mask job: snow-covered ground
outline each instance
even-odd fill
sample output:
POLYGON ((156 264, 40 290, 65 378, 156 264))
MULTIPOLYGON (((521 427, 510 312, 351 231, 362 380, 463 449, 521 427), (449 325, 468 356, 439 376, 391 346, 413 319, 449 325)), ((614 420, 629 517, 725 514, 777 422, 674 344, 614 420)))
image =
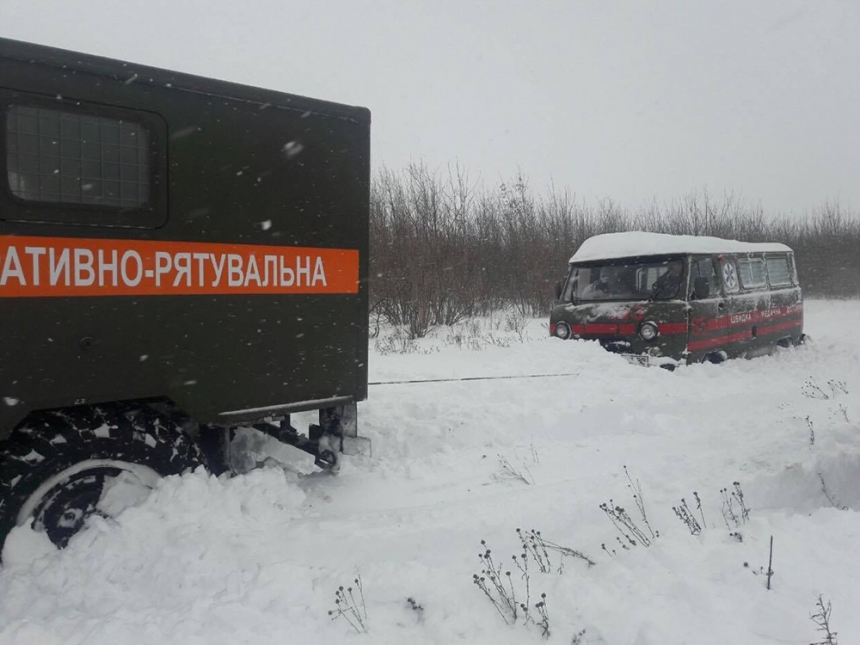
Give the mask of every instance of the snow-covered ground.
MULTIPOLYGON (((62 553, 44 549, 40 536, 19 528, 8 542, 0 575, 0 643, 74 644, 397 643, 539 643, 539 626, 508 626, 473 582, 484 540, 504 567, 520 550, 516 529, 539 529, 545 538, 587 554, 596 564, 567 557, 562 574, 530 572, 531 605, 545 592, 551 643, 568 644, 584 629, 579 642, 635 645, 808 643, 821 639, 809 617, 820 594, 833 605, 832 624, 841 644, 860 643, 860 557, 860 335, 860 302, 807 302, 806 330, 814 339, 810 345, 764 358, 682 368, 674 372, 636 367, 592 344, 547 339, 542 320, 531 323, 528 342, 475 350, 428 338, 411 354, 372 353, 371 381, 565 373, 571 376, 371 386, 369 401, 360 405, 360 432, 373 440, 374 457, 350 458, 337 476, 314 472, 306 459, 287 456, 288 469, 267 468, 221 481, 200 473, 164 480, 148 499, 111 522, 97 520, 62 553), (650 539, 628 488, 624 467, 641 485, 650 526, 660 536, 625 550, 599 504, 610 501, 625 508, 650 539), (361 575, 369 633, 358 635, 343 618, 332 620, 336 589, 361 575), (750 510, 748 522, 726 528, 720 490, 739 482, 750 510), (702 498, 705 528, 694 537, 671 509, 685 497, 698 518, 692 491, 702 498), (774 536, 772 590, 766 590, 769 540, 774 536), (529 483, 507 475, 502 458, 529 483)), ((513 577, 520 600, 525 588, 516 568, 513 577)))

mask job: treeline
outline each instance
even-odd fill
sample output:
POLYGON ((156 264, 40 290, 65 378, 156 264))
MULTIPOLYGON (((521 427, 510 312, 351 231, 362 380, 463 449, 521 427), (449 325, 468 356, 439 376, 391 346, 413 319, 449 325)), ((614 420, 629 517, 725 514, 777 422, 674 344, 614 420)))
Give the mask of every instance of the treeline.
POLYGON ((400 171, 383 170, 374 177, 371 194, 371 313, 393 324, 405 325, 412 337, 421 337, 431 325, 451 324, 510 305, 527 315, 546 314, 552 302, 552 284, 563 276, 568 260, 582 241, 595 234, 635 230, 676 234, 707 235, 739 240, 781 242, 793 247, 805 295, 816 297, 860 297, 860 219, 836 205, 826 204, 804 219, 790 219, 766 215, 761 209, 728 195, 716 198, 706 192, 688 195, 667 204, 655 204, 632 212, 609 199, 588 205, 563 189, 535 195, 522 175, 493 189, 480 189, 458 168, 442 174, 417 164, 400 171))

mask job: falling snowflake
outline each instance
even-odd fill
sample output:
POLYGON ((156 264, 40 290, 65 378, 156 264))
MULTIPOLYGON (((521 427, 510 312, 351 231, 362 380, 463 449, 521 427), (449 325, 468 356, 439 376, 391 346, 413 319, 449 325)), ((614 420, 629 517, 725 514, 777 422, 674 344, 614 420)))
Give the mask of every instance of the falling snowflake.
POLYGON ((300 153, 305 148, 302 144, 296 141, 290 141, 284 145, 282 149, 287 158, 290 159, 294 157, 300 153))

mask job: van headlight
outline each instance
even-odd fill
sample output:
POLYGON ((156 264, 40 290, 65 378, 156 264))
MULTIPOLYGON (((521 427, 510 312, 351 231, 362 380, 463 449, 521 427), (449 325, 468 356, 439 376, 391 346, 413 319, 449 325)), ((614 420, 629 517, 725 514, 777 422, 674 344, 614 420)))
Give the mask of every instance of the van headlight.
POLYGON ((555 336, 561 339, 568 339, 571 335, 571 330, 568 324, 564 322, 560 322, 555 325, 555 336))
POLYGON ((642 323, 639 329, 639 334, 642 339, 646 341, 650 341, 657 337, 658 333, 658 328, 654 323, 650 322, 642 323))

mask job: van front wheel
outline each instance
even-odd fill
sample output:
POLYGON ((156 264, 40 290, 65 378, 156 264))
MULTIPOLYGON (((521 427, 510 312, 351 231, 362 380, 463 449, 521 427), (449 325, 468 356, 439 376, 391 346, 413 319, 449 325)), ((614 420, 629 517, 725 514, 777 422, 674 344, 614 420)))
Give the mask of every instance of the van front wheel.
POLYGON ((718 364, 722 363, 728 359, 726 352, 721 350, 721 351, 712 352, 704 356, 702 360, 703 363, 707 363, 718 364))
POLYGON ((88 518, 94 515, 110 516, 146 496, 160 477, 181 472, 205 464, 203 457, 194 441, 172 422, 147 407, 112 405, 32 413, 0 446, 0 555, 7 535, 14 527, 30 524, 34 530, 43 531, 58 548, 64 548, 71 538, 83 528, 88 518))

